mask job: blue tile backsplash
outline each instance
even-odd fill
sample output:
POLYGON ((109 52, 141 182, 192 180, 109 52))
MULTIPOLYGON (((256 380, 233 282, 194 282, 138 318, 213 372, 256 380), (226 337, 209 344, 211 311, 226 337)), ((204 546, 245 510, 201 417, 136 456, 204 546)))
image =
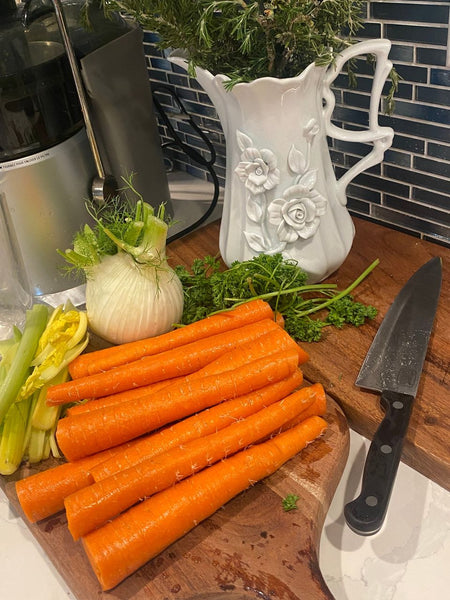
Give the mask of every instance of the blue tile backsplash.
MULTIPOLYGON (((389 116, 380 112, 379 119, 381 125, 393 127, 395 134, 393 144, 382 163, 357 176, 347 188, 348 206, 351 213, 412 235, 450 247, 450 74, 449 23, 450 1, 387 0, 368 2, 364 31, 360 32, 360 39, 383 37, 393 42, 390 57, 402 79, 396 97, 396 111, 389 116)), ((189 115, 213 143, 217 156, 214 168, 222 186, 225 178, 225 141, 217 114, 208 97, 196 80, 188 77, 185 72, 170 64, 154 44, 158 34, 145 31, 144 42, 152 88, 162 84, 175 91, 189 115)), ((358 87, 349 90, 347 76, 339 76, 334 83, 336 102, 333 120, 340 128, 357 129, 367 126, 369 93, 371 85, 370 69, 363 60, 358 62, 358 87)), ((366 144, 351 144, 337 140, 330 140, 330 151, 337 178, 369 151, 366 144)), ((168 149, 164 151, 170 165, 200 178, 209 179, 208 171, 177 149, 168 149)), ((181 140, 208 157, 204 144, 187 121, 175 113, 170 119, 181 140)), ((170 96, 158 91, 158 99, 169 113, 174 110, 170 96)), ((162 144, 169 141, 168 131, 161 120, 159 124, 162 144)))

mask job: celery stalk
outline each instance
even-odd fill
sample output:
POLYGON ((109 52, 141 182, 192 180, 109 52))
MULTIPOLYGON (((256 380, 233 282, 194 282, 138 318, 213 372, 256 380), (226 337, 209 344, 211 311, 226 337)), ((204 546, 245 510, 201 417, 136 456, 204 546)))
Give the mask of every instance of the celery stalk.
MULTIPOLYGON (((53 440, 57 423, 61 413, 62 406, 47 406, 46 401, 46 393, 49 385, 54 385, 68 380, 69 376, 67 368, 63 368, 51 381, 35 393, 37 400, 34 405, 30 417, 30 430, 26 450, 26 455, 28 460, 31 464, 40 462, 48 458, 53 446, 57 444, 53 440)), ((59 451, 57 454, 53 453, 55 456, 59 456, 59 451)))
POLYGON ((19 346, 20 341, 22 333, 15 326, 13 336, 6 340, 0 341, 0 353, 1 357, 0 366, 0 387, 5 380, 12 363, 15 355, 19 346))
POLYGON ((39 391, 37 391, 32 394, 31 399, 32 397, 29 416, 28 420, 27 425, 24 441, 22 454, 25 456, 26 452, 30 439, 32 427, 32 416, 34 413, 35 408, 39 398, 39 391))
POLYGON ((38 429, 45 431, 51 430, 61 414, 61 406, 46 406, 46 388, 42 388, 39 395, 39 399, 31 419, 32 427, 38 429))
POLYGON ((31 397, 18 402, 13 402, 5 416, 0 444, 0 474, 5 475, 11 475, 16 471, 22 461, 24 442, 26 435, 28 419, 32 402, 31 397))
POLYGON ((48 406, 46 403, 46 396, 47 390, 50 385, 55 385, 67 381, 69 377, 68 370, 67 368, 63 368, 56 376, 39 390, 38 394, 38 399, 31 418, 32 426, 37 429, 47 430, 51 430, 54 426, 60 415, 62 406, 48 406))
POLYGON ((42 460, 46 460, 50 457, 51 449, 51 445, 50 440, 52 436, 50 431, 46 431, 45 434, 45 441, 43 451, 42 460))
POLYGON ((10 408, 14 403, 21 388, 29 372, 30 364, 34 357, 39 341, 40 337, 44 330, 48 319, 48 308, 44 305, 37 304, 27 311, 25 325, 21 339, 10 368, 7 373, 5 378, 0 387, 0 424, 4 420, 10 408))
POLYGON ((31 432, 30 438, 26 454, 27 455, 27 459, 30 464, 35 464, 41 462, 44 458, 46 442, 47 432, 43 430, 32 427, 31 432))
POLYGON ((52 431, 51 430, 48 440, 49 438, 49 445, 51 453, 55 458, 63 458, 62 454, 60 452, 57 444, 55 435, 56 429, 56 423, 55 426, 52 431))

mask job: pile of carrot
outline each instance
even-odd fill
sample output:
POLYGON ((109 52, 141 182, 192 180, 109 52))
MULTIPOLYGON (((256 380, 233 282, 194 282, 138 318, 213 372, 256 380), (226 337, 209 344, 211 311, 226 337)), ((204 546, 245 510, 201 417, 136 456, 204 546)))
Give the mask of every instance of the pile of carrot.
POLYGON ((48 388, 47 401, 50 406, 76 402, 58 423, 55 439, 68 462, 16 482, 16 490, 24 514, 33 523, 65 509, 68 526, 74 540, 80 540, 103 590, 111 589, 243 490, 272 473, 325 431, 326 395, 320 383, 305 387, 300 367, 309 357, 286 332, 267 303, 256 300, 160 336, 81 355, 70 364, 71 381, 48 388))

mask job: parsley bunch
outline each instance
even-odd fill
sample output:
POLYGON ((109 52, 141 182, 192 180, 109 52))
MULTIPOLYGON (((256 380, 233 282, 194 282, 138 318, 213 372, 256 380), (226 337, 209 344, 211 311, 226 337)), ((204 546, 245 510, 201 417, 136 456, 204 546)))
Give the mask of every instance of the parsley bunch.
POLYGON ((260 298, 266 300, 274 310, 283 315, 286 329, 292 337, 298 341, 320 341, 324 327, 329 326, 341 328, 346 324, 358 326, 375 317, 378 311, 372 306, 368 306, 354 300, 351 293, 359 284, 378 264, 378 260, 374 261, 352 284, 342 291, 337 290, 337 285, 328 283, 307 284, 307 275, 294 260, 284 259, 281 254, 269 255, 261 254, 250 260, 233 263, 229 269, 222 270, 219 259, 211 256, 194 260, 190 270, 180 265, 174 268, 183 286, 184 292, 184 310, 181 324, 188 324, 219 311, 232 308, 250 299, 260 298))

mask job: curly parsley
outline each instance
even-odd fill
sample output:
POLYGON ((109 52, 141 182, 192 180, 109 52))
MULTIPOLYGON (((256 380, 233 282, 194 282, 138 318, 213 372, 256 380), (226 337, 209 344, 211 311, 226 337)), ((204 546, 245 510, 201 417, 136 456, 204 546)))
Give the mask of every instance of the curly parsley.
POLYGON ((307 275, 294 260, 284 259, 281 254, 269 255, 261 254, 250 260, 233 263, 229 269, 222 270, 220 260, 216 257, 208 256, 203 259, 195 259, 190 270, 178 264, 175 270, 182 283, 184 290, 184 310, 181 324, 188 324, 224 309, 229 309, 250 299, 257 298, 265 299, 273 309, 283 315, 286 329, 293 338, 299 341, 320 341, 324 327, 331 326, 341 328, 346 324, 358 326, 375 317, 377 313, 375 308, 354 300, 351 293, 368 274, 375 268, 379 261, 374 261, 352 284, 342 291, 337 290, 337 285, 328 283, 307 284, 307 275), (317 313, 315 317, 310 316, 317 313))
POLYGON ((282 506, 284 511, 286 512, 297 509, 297 501, 299 500, 299 496, 298 496, 294 494, 289 494, 284 498, 282 500, 282 506))

